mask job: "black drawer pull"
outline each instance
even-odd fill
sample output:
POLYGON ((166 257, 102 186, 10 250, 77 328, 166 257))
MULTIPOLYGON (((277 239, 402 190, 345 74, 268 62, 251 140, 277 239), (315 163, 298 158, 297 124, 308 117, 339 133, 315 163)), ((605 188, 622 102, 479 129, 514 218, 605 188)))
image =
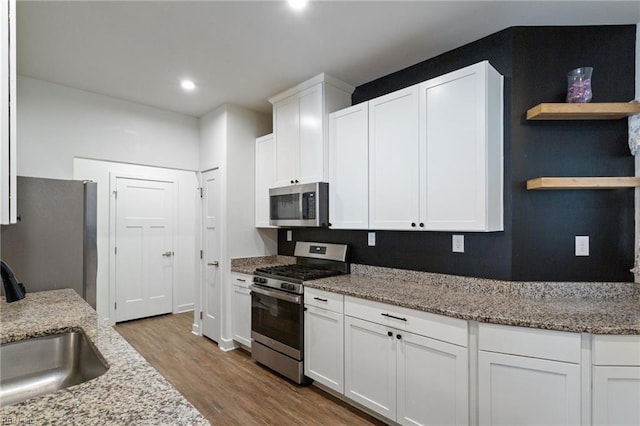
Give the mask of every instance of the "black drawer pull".
POLYGON ((394 316, 387 313, 383 313, 380 315, 387 317, 399 320, 404 321, 406 322, 407 320, 406 318, 394 316))
POLYGON ((329 300, 327 299, 320 298, 318 297, 314 297, 314 300, 323 301, 321 302, 326 302, 329 300))

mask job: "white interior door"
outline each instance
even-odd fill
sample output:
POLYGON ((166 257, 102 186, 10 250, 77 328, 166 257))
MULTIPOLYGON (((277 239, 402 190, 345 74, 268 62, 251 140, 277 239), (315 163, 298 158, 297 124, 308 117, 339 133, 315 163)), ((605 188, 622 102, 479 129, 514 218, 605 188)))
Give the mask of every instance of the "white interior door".
POLYGON ((222 280, 220 264, 221 243, 220 232, 221 197, 220 169, 213 170, 203 173, 203 222, 204 226, 203 235, 203 265, 204 269, 203 274, 204 289, 202 310, 203 314, 202 329, 203 335, 219 343, 221 325, 220 320, 221 298, 221 286, 222 280))
POLYGON ((115 264, 116 322, 123 321, 172 312, 173 266, 173 217, 175 206, 175 191, 173 182, 116 177, 115 238, 114 260, 115 264))

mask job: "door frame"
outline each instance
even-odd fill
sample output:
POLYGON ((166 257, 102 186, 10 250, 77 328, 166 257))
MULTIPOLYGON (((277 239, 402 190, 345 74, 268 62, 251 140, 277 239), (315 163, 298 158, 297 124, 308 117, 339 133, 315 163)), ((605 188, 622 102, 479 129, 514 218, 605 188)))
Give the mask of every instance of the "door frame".
MULTIPOLYGON (((172 184, 173 189, 172 234, 172 247, 176 248, 177 234, 178 200, 178 192, 177 177, 172 174, 136 174, 116 172, 111 171, 109 174, 109 263, 109 321, 112 326, 116 324, 116 311, 115 307, 116 297, 116 285, 115 274, 116 260, 115 256, 116 238, 116 191, 118 178, 163 182, 172 184)), ((175 283, 176 276, 175 259, 179 254, 174 252, 172 274, 172 297, 175 301, 175 293, 176 288, 175 283)), ((173 301, 172 299, 172 313, 173 311, 173 301)))

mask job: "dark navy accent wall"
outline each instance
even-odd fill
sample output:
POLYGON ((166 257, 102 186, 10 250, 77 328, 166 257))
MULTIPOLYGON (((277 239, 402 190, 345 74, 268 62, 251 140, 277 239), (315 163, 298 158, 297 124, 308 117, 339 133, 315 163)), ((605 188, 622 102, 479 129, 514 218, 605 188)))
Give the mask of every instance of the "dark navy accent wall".
POLYGON ((511 157, 512 175, 513 258, 512 273, 516 280, 588 281, 633 281, 633 276, 628 270, 633 267, 634 212, 633 189, 597 190, 527 191, 523 187, 527 179, 543 176, 634 176, 634 162, 627 144, 627 120, 565 121, 525 121, 526 110, 539 102, 564 102, 567 88, 566 71, 582 66, 594 66, 592 80, 593 102, 616 102, 633 100, 635 93, 635 26, 592 26, 588 27, 526 27, 513 29, 513 61, 512 100, 513 104, 511 157), (590 235, 590 257, 575 257, 574 235, 590 235))
POLYGON ((559 121, 529 122, 524 119, 527 109, 541 102, 562 102, 566 92, 566 72, 579 66, 593 66, 593 101, 629 101, 634 95, 635 25, 622 26, 574 27, 513 27, 358 87, 352 96, 352 103, 356 104, 486 59, 505 77, 504 118, 504 207, 504 232, 465 233, 465 253, 451 253, 451 232, 376 231, 376 247, 367 247, 367 231, 294 228, 292 242, 287 242, 285 229, 278 232, 278 250, 280 254, 292 255, 295 241, 319 241, 351 244, 352 262, 366 264, 462 275, 520 281, 632 281, 634 219, 633 190, 569 191, 526 191, 526 179, 543 176, 629 176, 634 174, 633 158, 626 145, 627 129, 626 120, 608 121, 559 121), (574 257, 574 235, 589 235, 591 240, 591 257, 574 257))

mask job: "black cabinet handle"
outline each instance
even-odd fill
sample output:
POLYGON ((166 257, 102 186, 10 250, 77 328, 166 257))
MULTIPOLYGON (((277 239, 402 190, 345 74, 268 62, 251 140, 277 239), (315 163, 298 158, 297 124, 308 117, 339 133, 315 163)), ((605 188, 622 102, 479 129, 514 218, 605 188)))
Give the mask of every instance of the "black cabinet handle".
POLYGON ((416 223, 413 223, 412 221, 411 225, 412 227, 416 227, 416 223))
POLYGON ((424 223, 420 223, 419 225, 420 227, 424 227, 424 223))
POLYGON ((294 181, 292 180, 289 182, 292 184, 294 184, 294 181))
POLYGON ((329 301, 327 299, 323 299, 318 297, 314 297, 314 300, 323 301, 321 302, 325 302, 329 301))
POLYGON ((404 321, 406 322, 407 320, 406 318, 394 316, 387 313, 383 313, 380 315, 387 317, 399 320, 404 321))
POLYGON ((390 331, 388 331, 387 335, 390 337, 394 336, 392 335, 394 334, 390 331))
POLYGON ((402 337, 400 334, 397 334, 396 336, 399 341, 402 337))

